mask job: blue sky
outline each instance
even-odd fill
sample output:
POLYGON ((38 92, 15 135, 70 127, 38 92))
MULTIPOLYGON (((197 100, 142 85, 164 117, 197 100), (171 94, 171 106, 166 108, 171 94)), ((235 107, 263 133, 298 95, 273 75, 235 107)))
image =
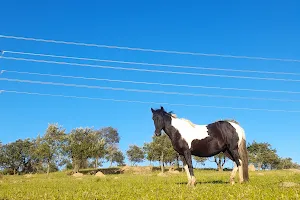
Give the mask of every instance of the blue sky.
MULTIPOLYGON (((142 3, 138 1, 111 1, 107 2, 93 1, 82 3, 71 1, 49 1, 45 3, 38 1, 29 1, 23 2, 12 0, 2 2, 0 7, 1 25, 0 34, 18 36, 122 46, 207 53, 300 59, 299 50, 300 45, 299 2, 295 1, 286 2, 272 1, 253 1, 249 3, 234 1, 226 2, 202 3, 194 1, 188 3, 151 1, 142 3)), ((56 122, 64 126, 68 131, 76 127, 93 126, 97 128, 112 126, 118 129, 121 137, 120 147, 124 152, 130 144, 140 145, 151 140, 154 130, 150 108, 158 105, 89 100, 2 93, 0 108, 0 140, 5 143, 21 138, 35 137, 38 133, 43 134, 49 122, 56 122)), ((45 43, 0 38, 0 49, 7 50, 116 60, 222 68, 227 68, 300 73, 299 62, 289 62, 254 60, 143 52, 45 43)), ((292 113, 172 106, 164 106, 168 110, 173 110, 180 117, 187 118, 198 124, 206 124, 222 118, 234 118, 241 123, 246 131, 247 142, 269 142, 278 152, 280 156, 293 158, 294 161, 300 162, 298 145, 300 138, 298 128, 300 113, 292 113)), ((167 83, 276 90, 284 90, 299 91, 299 82, 289 82, 239 79, 123 71, 16 61, 0 60, 0 69, 66 75, 167 83)), ((160 102, 237 107, 295 110, 300 110, 300 102, 285 102, 198 97, 140 93, 20 83, 0 81, 0 89, 57 94, 160 102)), ((139 85, 68 79, 4 73, 0 77, 56 82, 167 91, 254 97, 292 99, 299 99, 300 94, 269 93, 155 86, 151 85, 139 85)), ((182 69, 171 69, 178 71, 246 76, 252 76, 299 79, 297 75, 274 75, 182 69)), ((86 61, 83 63, 128 67, 134 67, 131 65, 101 63, 86 61)), ((172 70, 162 67, 133 66, 149 69, 172 70)), ((5 54, 7 56, 20 56, 5 54)))

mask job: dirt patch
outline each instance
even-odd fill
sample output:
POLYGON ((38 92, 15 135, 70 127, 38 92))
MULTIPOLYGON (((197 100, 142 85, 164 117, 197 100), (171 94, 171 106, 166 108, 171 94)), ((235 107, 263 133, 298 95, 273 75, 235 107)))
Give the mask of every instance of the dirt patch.
POLYGON ((168 171, 169 174, 180 174, 180 172, 176 170, 174 171, 168 171))
POLYGON ((71 176, 78 178, 76 177, 83 177, 83 174, 81 173, 75 173, 71 176))
POLYGON ((290 187, 299 186, 299 184, 298 183, 290 182, 283 182, 279 184, 279 186, 284 187, 290 187))
POLYGON ((25 174, 24 177, 27 178, 32 178, 33 176, 33 174, 25 174))
POLYGON ((177 170, 175 170, 175 168, 173 166, 169 168, 168 173, 171 174, 178 174, 181 173, 177 170))
POLYGON ((264 176, 264 174, 263 173, 259 173, 256 175, 260 176, 264 176))
POLYGON ((162 173, 162 172, 157 175, 158 176, 162 177, 166 177, 169 176, 165 173, 162 173))
POLYGON ((95 175, 97 177, 105 177, 105 176, 102 172, 98 171, 95 175))
POLYGON ((286 169, 289 171, 297 173, 300 173, 300 169, 286 169))
POLYGON ((153 169, 154 168, 150 166, 144 167, 135 167, 129 166, 125 166, 121 168, 121 172, 123 173, 127 173, 140 174, 151 173, 153 169))

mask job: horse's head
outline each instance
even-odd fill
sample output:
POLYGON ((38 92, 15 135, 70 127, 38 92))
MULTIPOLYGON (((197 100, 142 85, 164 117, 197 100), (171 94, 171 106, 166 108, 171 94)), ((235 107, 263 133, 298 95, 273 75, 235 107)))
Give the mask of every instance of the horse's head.
POLYGON ((152 107, 151 110, 153 115, 152 118, 154 122, 155 130, 155 134, 156 136, 160 136, 161 135, 161 131, 165 129, 167 117, 168 117, 168 113, 165 111, 163 107, 159 108, 161 109, 154 110, 152 107))

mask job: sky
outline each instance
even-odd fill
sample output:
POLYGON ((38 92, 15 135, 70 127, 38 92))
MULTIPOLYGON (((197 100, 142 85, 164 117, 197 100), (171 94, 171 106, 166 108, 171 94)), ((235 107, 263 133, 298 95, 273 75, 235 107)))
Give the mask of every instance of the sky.
MULTIPOLYGON (((1 2, 0 10, 1 22, 0 34, 5 35, 87 43, 201 53, 289 59, 300 59, 300 25, 298 9, 300 5, 299 1, 253 1, 249 2, 233 1, 220 1, 208 2, 190 1, 185 3, 174 1, 90 1, 85 3, 73 1, 20 1, 12 0, 1 2)), ((32 138, 44 133, 49 123, 59 123, 68 131, 77 127, 90 127, 99 128, 110 126, 118 129, 121 138, 120 148, 124 153, 132 143, 140 146, 145 142, 150 142, 154 131, 151 108, 159 108, 160 104, 145 104, 69 98, 7 93, 3 91, 0 95, 0 140, 4 143, 12 142, 20 138, 32 138)), ((300 73, 299 62, 229 58, 210 56, 185 55, 68 45, 19 40, 0 38, 0 49, 4 50, 113 60, 228 69, 300 73)), ((253 141, 270 143, 282 157, 290 157, 300 164, 299 149, 300 134, 298 128, 300 112, 278 112, 179 106, 162 104, 167 111, 173 111, 180 117, 186 118, 198 124, 208 124, 219 119, 232 118, 236 119, 246 131, 246 137, 248 144, 253 141)), ((205 86, 267 90, 299 91, 299 81, 279 81, 202 76, 195 76, 184 74, 169 74, 95 68, 0 59, 0 70, 19 71, 99 78, 205 86)), ((224 98, 218 97, 173 95, 130 92, 12 82, 0 80, 0 90, 4 90, 90 97, 175 104, 192 104, 205 106, 257 108, 271 110, 300 110, 300 102, 224 98)), ((0 78, 30 80, 124 88, 186 93, 283 99, 300 100, 300 94, 260 92, 148 85, 51 77, 3 72, 0 78)), ((63 59, 20 55, 5 53, 4 56, 71 62, 119 67, 164 70, 181 72, 289 79, 300 79, 298 75, 267 74, 173 68, 63 59)))

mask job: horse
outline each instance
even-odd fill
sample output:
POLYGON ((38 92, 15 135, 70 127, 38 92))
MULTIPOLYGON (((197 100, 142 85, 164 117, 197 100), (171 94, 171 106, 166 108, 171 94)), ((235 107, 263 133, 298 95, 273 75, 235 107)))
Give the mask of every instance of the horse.
POLYGON ((229 181, 231 184, 235 184, 234 179, 238 170, 239 172, 239 182, 242 183, 249 181, 248 166, 248 156, 246 144, 245 130, 235 121, 221 120, 205 125, 200 125, 194 124, 189 120, 179 118, 171 112, 166 112, 161 105, 161 108, 155 110, 151 107, 152 115, 152 119, 154 123, 155 129, 154 133, 156 137, 161 135, 162 130, 167 134, 171 141, 174 150, 179 154, 182 159, 188 180, 187 186, 196 186, 196 177, 195 179, 192 163, 192 155, 200 157, 210 157, 223 152, 225 156, 232 160, 234 163, 234 167, 231 173, 229 181))

